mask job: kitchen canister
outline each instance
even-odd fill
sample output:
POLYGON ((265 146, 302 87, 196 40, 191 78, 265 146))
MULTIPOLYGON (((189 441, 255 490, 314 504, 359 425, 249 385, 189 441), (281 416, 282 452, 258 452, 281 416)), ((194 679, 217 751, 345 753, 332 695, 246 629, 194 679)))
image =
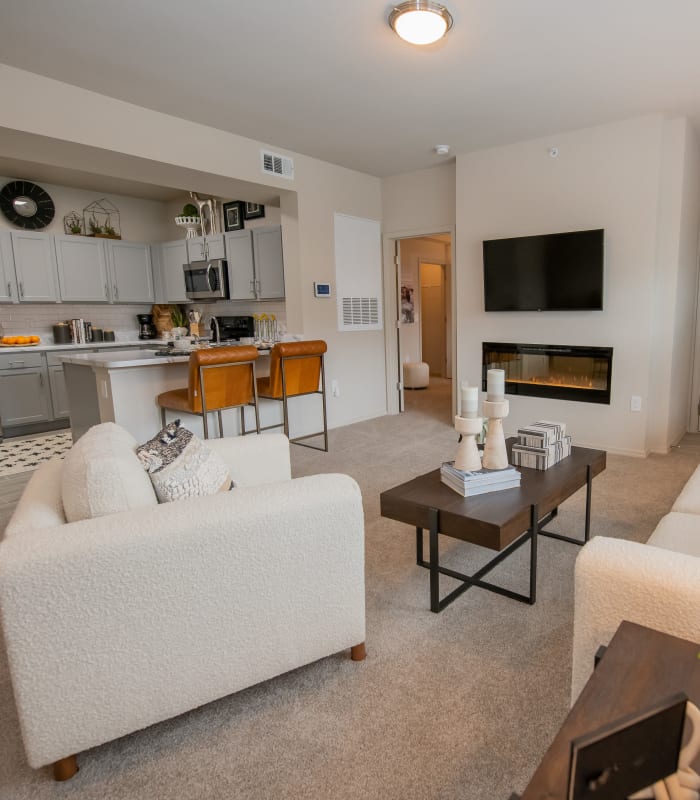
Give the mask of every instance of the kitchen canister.
POLYGON ((55 344, 64 344, 71 343, 71 332, 70 327, 66 322, 61 322, 53 325, 53 339, 55 344))
POLYGON ((112 342, 116 341, 115 332, 110 329, 103 329, 103 341, 108 342, 112 342))
POLYGON ((98 328, 92 327, 92 341, 97 342, 102 342, 104 339, 103 330, 102 328, 98 328))

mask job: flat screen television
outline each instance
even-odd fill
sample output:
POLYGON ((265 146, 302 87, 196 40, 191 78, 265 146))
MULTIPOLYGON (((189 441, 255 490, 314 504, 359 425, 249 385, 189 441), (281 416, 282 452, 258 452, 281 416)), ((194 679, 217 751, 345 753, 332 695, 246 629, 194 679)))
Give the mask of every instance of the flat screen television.
POLYGON ((589 230, 483 241, 483 257, 485 304, 485 311, 510 311, 603 310, 604 230, 589 230))

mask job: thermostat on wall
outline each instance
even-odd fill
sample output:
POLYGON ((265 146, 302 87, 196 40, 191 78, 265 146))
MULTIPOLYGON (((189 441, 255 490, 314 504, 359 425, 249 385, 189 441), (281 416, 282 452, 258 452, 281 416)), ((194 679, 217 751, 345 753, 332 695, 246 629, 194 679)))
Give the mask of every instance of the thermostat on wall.
POLYGON ((331 296, 331 288, 329 283, 324 283, 314 282, 314 295, 317 297, 326 298, 331 296))

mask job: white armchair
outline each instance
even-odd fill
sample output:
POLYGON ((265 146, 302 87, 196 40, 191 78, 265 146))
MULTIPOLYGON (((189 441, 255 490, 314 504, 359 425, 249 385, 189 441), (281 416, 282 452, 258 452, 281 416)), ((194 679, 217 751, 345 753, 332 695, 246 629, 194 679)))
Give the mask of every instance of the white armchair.
POLYGON ((76 770, 75 754, 349 647, 355 660, 364 658, 364 521, 359 487, 348 475, 328 474, 290 480, 289 446, 285 436, 274 434, 207 441, 225 459, 238 486, 234 491, 69 523, 64 520, 60 503, 62 461, 49 461, 33 474, 0 546, 0 608, 14 692, 28 761, 34 768, 54 762, 56 778, 65 779, 76 770))
POLYGON ((576 561, 573 660, 571 698, 573 704, 592 672, 595 652, 601 644, 607 645, 622 620, 628 620, 679 637, 700 643, 700 466, 686 483, 670 512, 662 518, 646 544, 598 536, 584 546, 576 561))

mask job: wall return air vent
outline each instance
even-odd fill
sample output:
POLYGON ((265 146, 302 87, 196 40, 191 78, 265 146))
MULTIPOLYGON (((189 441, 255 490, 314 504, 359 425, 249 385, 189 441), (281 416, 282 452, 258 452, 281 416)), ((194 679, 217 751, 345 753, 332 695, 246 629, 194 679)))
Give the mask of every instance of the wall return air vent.
POLYGON ((267 151, 261 150, 261 168, 264 173, 290 179, 294 178, 294 161, 289 157, 267 151))
POLYGON ((377 297, 342 297, 342 319, 344 328, 348 328, 357 329, 369 326, 373 328, 377 327, 379 323, 379 302, 377 297))

